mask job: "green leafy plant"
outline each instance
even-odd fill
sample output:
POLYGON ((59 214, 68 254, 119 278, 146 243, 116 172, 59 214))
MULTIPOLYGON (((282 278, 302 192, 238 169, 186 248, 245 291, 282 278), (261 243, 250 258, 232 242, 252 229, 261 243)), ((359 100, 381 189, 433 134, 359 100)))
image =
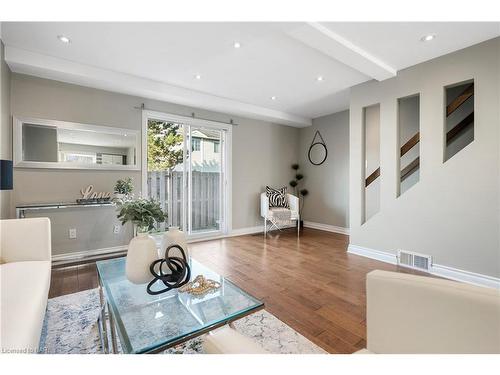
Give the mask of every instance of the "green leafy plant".
POLYGON ((115 193, 128 195, 128 194, 132 193, 133 189, 132 179, 129 177, 125 179, 118 179, 116 183, 114 189, 115 193))
POLYGON ((129 221, 138 226, 138 232, 145 232, 154 229, 156 224, 162 223, 166 220, 167 216, 162 210, 159 202, 153 199, 137 198, 139 199, 128 200, 118 205, 119 212, 117 217, 123 225, 129 221))

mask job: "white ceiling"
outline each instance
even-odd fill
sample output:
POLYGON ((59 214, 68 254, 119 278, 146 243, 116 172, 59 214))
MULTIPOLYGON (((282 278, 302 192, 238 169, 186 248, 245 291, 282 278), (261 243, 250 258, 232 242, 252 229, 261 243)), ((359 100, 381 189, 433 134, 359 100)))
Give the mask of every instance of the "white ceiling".
POLYGON ((347 108, 349 101, 348 88, 371 79, 381 80, 392 77, 401 69, 500 35, 500 23, 226 23, 105 23, 7 22, 2 24, 2 38, 6 46, 6 60, 13 71, 193 106, 238 115, 263 119, 294 126, 310 126, 311 119, 347 108), (428 34, 437 35, 433 41, 424 43, 419 38, 428 34), (66 45, 57 39, 57 35, 67 35, 72 42, 66 45), (241 43, 241 48, 234 49, 234 41, 241 43), (318 76, 324 77, 323 82, 316 81, 318 76), (194 78, 199 73, 202 79, 194 78))
POLYGON ((500 35, 500 22, 452 22, 365 22, 363 23, 325 23, 324 25, 333 30, 364 50, 380 58, 395 69, 400 70, 478 43, 500 35), (423 35, 435 35, 436 37, 433 41, 424 43, 420 40, 423 35))

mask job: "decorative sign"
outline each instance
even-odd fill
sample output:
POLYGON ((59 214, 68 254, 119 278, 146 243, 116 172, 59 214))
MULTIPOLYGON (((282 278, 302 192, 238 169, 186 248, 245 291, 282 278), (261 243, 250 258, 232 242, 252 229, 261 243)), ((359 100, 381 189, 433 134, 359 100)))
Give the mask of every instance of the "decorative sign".
POLYGON ((83 204, 84 203, 98 203, 105 202, 111 200, 112 193, 110 192, 95 192, 93 191, 94 187, 93 185, 88 185, 86 189, 81 189, 80 192, 83 198, 77 199, 77 203, 83 204))

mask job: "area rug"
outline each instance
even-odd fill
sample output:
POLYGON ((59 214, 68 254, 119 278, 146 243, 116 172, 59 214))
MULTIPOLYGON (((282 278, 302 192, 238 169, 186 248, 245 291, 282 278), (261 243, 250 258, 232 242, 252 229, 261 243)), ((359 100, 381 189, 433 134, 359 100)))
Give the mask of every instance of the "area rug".
MULTIPOLYGON (((40 344, 40 353, 61 354, 95 354, 102 353, 97 324, 97 319, 99 315, 99 294, 97 288, 81 292, 49 299, 40 344)), ((298 333, 290 327, 265 310, 261 310, 235 322, 236 330, 258 342, 262 347, 270 353, 279 354, 325 354, 325 351, 298 333)), ((202 341, 204 336, 200 336, 175 347, 165 351, 164 354, 203 354, 202 341)))

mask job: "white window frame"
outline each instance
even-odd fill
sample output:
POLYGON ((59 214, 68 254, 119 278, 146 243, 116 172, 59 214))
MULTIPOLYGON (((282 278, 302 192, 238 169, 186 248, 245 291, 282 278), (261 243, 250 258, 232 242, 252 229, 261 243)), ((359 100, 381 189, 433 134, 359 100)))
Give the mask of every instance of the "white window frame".
MULTIPOLYGON (((223 146, 221 151, 222 161, 221 170, 222 178, 221 182, 222 186, 222 197, 221 201, 223 216, 224 220, 219 230, 204 233, 187 235, 188 240, 199 240, 215 238, 225 236, 231 233, 232 229, 232 125, 207 120, 155 111, 147 110, 142 110, 142 117, 141 148, 142 153, 141 170, 141 176, 142 196, 147 197, 147 141, 148 119, 153 119, 197 127, 203 127, 212 128, 224 131, 223 136, 223 146)), ((187 147, 184 141, 184 156, 187 148, 192 152, 190 143, 187 147)), ((184 212, 186 223, 188 219, 187 212, 184 212)), ((188 181, 184 181, 184 187, 187 188, 188 181)), ((190 207, 190 200, 188 200, 188 207, 190 207)))

